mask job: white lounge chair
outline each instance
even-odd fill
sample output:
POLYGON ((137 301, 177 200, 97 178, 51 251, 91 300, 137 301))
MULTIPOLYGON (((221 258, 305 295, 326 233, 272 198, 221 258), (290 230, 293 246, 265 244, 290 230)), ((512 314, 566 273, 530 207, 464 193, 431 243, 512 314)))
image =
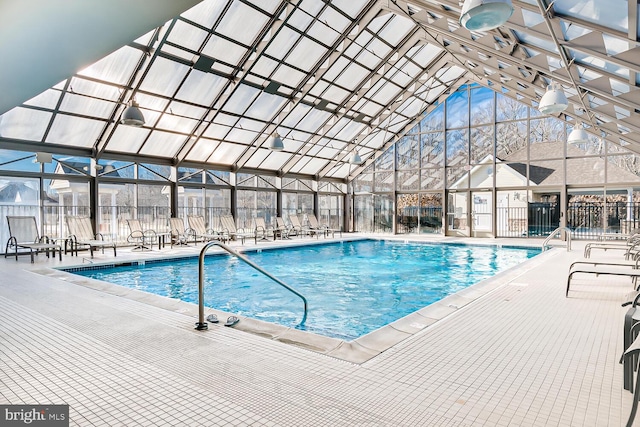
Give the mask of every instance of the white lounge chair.
POLYGON ((69 233, 68 239, 71 244, 71 253, 77 255, 80 246, 87 246, 83 249, 89 249, 91 258, 93 258, 94 249, 100 248, 104 254, 104 248, 107 247, 113 248, 114 258, 116 255, 116 243, 105 240, 103 235, 100 233, 94 233, 90 217, 67 216, 66 219, 67 226, 69 233))
POLYGON ((243 245, 245 238, 249 237, 253 237, 257 245, 257 236, 255 230, 251 230, 239 229, 236 227, 234 218, 230 215, 224 215, 220 217, 222 234, 226 236, 229 240, 233 239, 235 240, 240 239, 243 245))
POLYGON ((158 237, 157 233, 153 230, 143 230, 139 220, 135 219, 129 219, 127 221, 130 231, 130 233, 127 239, 128 242, 134 244, 134 249, 147 250, 151 250, 154 244, 158 241, 158 237))
POLYGON ((199 241, 224 240, 224 236, 220 233, 212 229, 206 227, 205 221, 203 216, 199 215, 191 215, 187 217, 189 226, 189 233, 194 236, 194 242, 199 241))

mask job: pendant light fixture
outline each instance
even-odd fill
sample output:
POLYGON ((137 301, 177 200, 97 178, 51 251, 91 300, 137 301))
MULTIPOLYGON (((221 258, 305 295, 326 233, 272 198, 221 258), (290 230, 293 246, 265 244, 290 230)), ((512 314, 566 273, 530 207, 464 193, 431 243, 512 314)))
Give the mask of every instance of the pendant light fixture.
POLYGON ((567 140, 568 144, 581 144, 589 142, 589 135, 584 129, 581 124, 576 124, 573 129, 569 134, 567 140))
POLYGON ((358 165, 362 164, 362 159, 356 149, 354 151, 349 160, 349 163, 354 165, 358 165))
POLYGON ((459 23, 470 31, 486 31, 497 28, 505 23, 510 17, 514 10, 511 0, 465 0, 464 4, 462 8, 459 23))
POLYGON ((274 151, 281 151, 285 148, 284 147, 283 141, 277 132, 273 135, 273 136, 269 141, 268 148, 274 151))
POLYGON ((131 98, 129 105, 122 114, 121 119, 122 124, 131 126, 140 127, 145 124, 145 120, 143 115, 136 101, 131 98))
POLYGON ((565 110, 568 106, 568 101, 562 89, 559 85, 553 83, 549 85, 548 84, 546 92, 540 101, 538 108, 542 114, 553 114, 561 112, 565 110))

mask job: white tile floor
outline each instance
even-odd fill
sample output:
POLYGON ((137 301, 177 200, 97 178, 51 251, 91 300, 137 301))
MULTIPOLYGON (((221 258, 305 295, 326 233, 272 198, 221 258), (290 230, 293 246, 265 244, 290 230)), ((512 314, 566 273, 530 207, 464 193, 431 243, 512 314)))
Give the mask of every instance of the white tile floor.
MULTIPOLYGON (((43 403, 69 403, 71 425, 274 426, 624 426, 633 398, 622 386, 622 367, 618 362, 622 349, 623 296, 633 287, 628 280, 614 277, 575 276, 568 299, 564 297, 568 264, 582 257, 581 243, 573 241, 574 250, 555 249, 535 259, 531 265, 503 277, 501 283, 482 296, 363 363, 353 363, 240 330, 211 325, 209 331, 195 331, 193 312, 168 300, 161 309, 154 298, 130 298, 126 291, 119 295, 62 280, 48 268, 60 264, 41 255, 32 266, 27 258, 0 260, 0 404, 43 403)), ((593 258, 619 259, 620 253, 593 253, 593 258)), ((133 256, 124 249, 118 251, 118 260, 133 256)), ((111 259, 107 254, 95 256, 94 262, 111 259)), ((195 253, 193 249, 179 248, 173 253, 195 253)), ((79 263, 78 258, 66 257, 62 263, 79 263)), ((496 239, 489 243, 518 243, 496 239)), ((158 256, 158 251, 141 256, 158 256)))

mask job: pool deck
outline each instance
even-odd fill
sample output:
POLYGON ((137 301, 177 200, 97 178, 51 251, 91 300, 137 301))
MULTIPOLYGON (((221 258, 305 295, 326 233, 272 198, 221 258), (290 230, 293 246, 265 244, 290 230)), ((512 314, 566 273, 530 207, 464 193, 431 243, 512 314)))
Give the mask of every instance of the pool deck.
MULTIPOLYGON (((207 331, 195 331, 196 306, 89 280, 80 283, 51 267, 113 263, 112 254, 97 254, 95 258, 63 256, 62 262, 39 255, 33 265, 27 257, 0 259, 0 404, 70 404, 70 426, 127 426, 509 426, 624 426, 634 397, 622 386, 622 327, 625 310, 620 304, 633 285, 622 277, 575 275, 568 298, 564 298, 569 263, 583 258, 584 241, 573 241, 573 251, 557 247, 518 267, 376 332, 351 343, 328 340, 293 330, 286 330, 244 318, 234 328, 212 323, 207 331)), ((201 246, 140 253, 120 247, 115 262, 150 259, 160 256, 194 256, 201 246)), ((453 241, 478 244, 539 245, 542 240, 441 238, 396 236, 402 240, 453 241)), ((619 251, 596 251, 591 258, 614 261, 622 259, 619 251)), ((315 238, 273 243, 258 243, 258 249, 283 244, 319 241, 315 238)), ((248 251, 257 246, 247 241, 248 251)))

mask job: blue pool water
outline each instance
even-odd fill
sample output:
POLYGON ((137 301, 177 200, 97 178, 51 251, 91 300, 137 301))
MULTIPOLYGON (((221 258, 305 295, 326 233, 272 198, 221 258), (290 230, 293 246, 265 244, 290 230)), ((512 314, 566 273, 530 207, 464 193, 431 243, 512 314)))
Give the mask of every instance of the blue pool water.
MULTIPOLYGON (((303 304, 301 299, 234 257, 223 255, 206 256, 205 261, 205 305, 211 307, 332 337, 351 340, 374 330, 482 280, 514 266, 539 253, 537 249, 507 248, 463 245, 408 243, 393 241, 364 240, 360 241, 304 246, 245 253, 248 258, 304 295, 308 301, 308 317, 304 325, 299 325, 303 312, 303 304)), ((77 271, 75 273, 116 284, 198 304, 198 261, 196 257, 141 265, 77 271)))

